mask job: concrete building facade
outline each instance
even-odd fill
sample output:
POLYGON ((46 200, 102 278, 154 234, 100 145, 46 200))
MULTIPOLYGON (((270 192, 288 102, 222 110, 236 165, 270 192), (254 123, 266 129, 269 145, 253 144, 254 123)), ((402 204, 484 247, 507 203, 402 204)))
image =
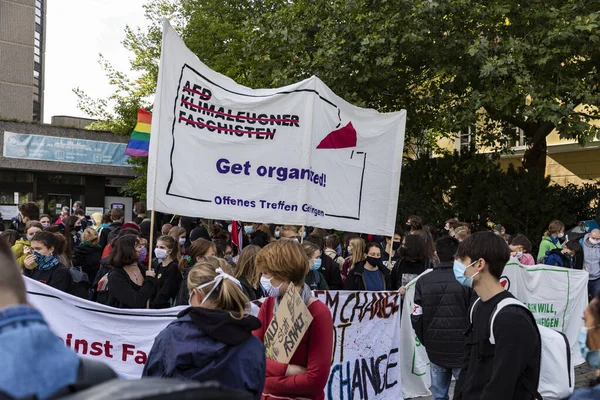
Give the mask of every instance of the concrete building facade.
POLYGON ((81 201, 85 207, 100 210, 110 209, 112 203, 120 204, 119 208, 126 208, 127 216, 131 215, 132 199, 123 197, 121 190, 134 175, 132 167, 127 164, 124 152, 129 138, 125 136, 116 136, 111 133, 62 127, 45 124, 0 121, 0 210, 4 219, 8 220, 13 217, 15 206, 26 201, 35 201, 43 212, 55 216, 63 206, 69 206, 76 201, 81 201))
POLYGON ((0 118, 24 121, 43 121, 44 66, 45 38, 45 0, 0 0, 0 118))

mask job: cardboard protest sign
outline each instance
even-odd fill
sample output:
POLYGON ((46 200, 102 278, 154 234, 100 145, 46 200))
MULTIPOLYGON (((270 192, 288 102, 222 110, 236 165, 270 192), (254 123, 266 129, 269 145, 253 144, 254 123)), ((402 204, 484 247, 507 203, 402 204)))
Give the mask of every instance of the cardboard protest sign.
POLYGON ((153 113, 148 170, 148 207, 153 210, 182 215, 194 215, 209 218, 303 225, 385 235, 393 235, 399 187, 405 129, 406 112, 382 113, 353 106, 335 94, 320 80, 314 76, 301 82, 277 89, 249 89, 208 68, 190 51, 169 24, 165 20, 158 83, 153 113))
POLYGON ((288 289, 277 309, 269 326, 265 333, 264 340, 264 344, 267 358, 286 364, 288 364, 313 319, 304 302, 297 292, 294 285, 289 285, 288 289))

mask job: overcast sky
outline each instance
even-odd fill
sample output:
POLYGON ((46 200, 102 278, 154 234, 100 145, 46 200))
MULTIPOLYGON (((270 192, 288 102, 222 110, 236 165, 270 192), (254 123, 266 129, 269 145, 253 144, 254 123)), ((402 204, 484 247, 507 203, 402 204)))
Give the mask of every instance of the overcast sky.
POLYGON ((45 71, 45 98, 44 121, 49 123, 53 115, 87 116, 77 108, 77 98, 71 89, 79 87, 95 98, 109 96, 112 92, 105 75, 98 63, 100 53, 120 71, 129 72, 129 63, 130 53, 126 51, 121 43, 124 38, 125 25, 147 27, 142 6, 147 0, 47 0, 45 71))

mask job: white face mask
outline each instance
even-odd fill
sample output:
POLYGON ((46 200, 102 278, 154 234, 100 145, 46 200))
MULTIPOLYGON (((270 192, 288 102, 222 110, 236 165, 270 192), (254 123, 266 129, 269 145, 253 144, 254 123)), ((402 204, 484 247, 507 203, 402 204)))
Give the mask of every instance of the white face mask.
POLYGON ((587 239, 589 240, 590 244, 594 245, 594 246, 600 243, 600 241, 592 239, 592 238, 587 239))
POLYGON ((158 248, 157 247, 154 251, 155 255, 157 259, 162 260, 166 259, 167 255, 167 250, 158 248))
POLYGON ((278 238, 276 239, 280 238, 280 231, 275 231, 274 234, 275 238, 278 238))
POLYGON ((566 235, 562 232, 558 234, 558 238, 562 238, 566 235))
POLYGON ((348 246, 347 251, 350 256, 352 254, 352 250, 351 246, 348 246))
POLYGON ((185 238, 181 238, 180 237, 179 242, 180 245, 184 245, 186 240, 185 238))
POLYGON ((272 278, 268 279, 263 276, 261 276, 260 281, 261 285, 269 297, 279 297, 280 293, 280 289, 283 283, 281 283, 278 287, 274 287, 271 283, 272 278))

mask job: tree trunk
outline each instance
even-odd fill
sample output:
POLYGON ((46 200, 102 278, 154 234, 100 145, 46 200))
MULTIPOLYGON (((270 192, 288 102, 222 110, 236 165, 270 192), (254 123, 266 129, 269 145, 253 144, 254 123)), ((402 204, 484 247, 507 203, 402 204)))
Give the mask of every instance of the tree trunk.
POLYGON ((524 131, 527 143, 527 148, 524 154, 522 163, 524 168, 530 173, 535 175, 541 178, 545 178, 546 166, 547 144, 546 139, 554 127, 552 124, 544 123, 540 125, 536 124, 528 127, 528 129, 524 131))

